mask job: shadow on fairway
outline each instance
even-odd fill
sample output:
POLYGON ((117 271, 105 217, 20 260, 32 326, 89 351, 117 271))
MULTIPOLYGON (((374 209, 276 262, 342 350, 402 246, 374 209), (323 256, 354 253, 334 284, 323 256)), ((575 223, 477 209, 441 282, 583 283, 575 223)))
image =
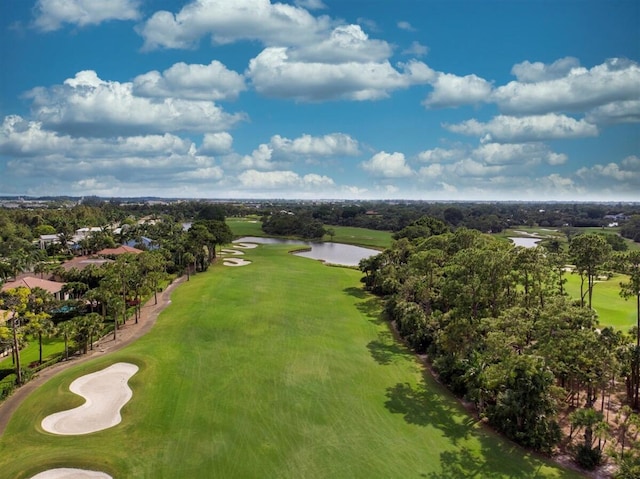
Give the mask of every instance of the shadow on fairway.
MULTIPOLYGON (((506 478, 541 479, 549 477, 548 468, 546 471, 542 470, 542 464, 534 459, 516 446, 505 446, 500 443, 481 438, 482 450, 479 454, 463 446, 456 451, 445 451, 440 454, 440 465, 442 469, 440 472, 432 472, 425 476, 429 479, 458 479, 463 478, 502 479, 506 478), (514 453, 526 455, 522 461, 518 461, 520 465, 516 470, 509 459, 514 453)), ((559 473, 558 477, 574 478, 578 475, 567 471, 566 474, 559 473)))
POLYGON ((368 295, 362 288, 351 287, 344 289, 344 292, 359 299, 365 299, 369 296, 368 295))
MULTIPOLYGON (((422 426, 430 426, 441 432, 453 447, 440 453, 440 464, 441 470, 424 476, 430 479, 495 478, 517 477, 522 478, 540 478, 548 476, 541 471, 542 464, 518 446, 496 436, 491 431, 483 431, 475 427, 477 420, 470 415, 463 413, 453 398, 438 391, 436 387, 429 386, 429 381, 425 378, 421 384, 399 383, 387 389, 385 406, 391 413, 402 414, 407 423, 422 426), (480 450, 472 450, 465 446, 464 441, 476 438, 480 443, 480 450), (517 460, 508 461, 515 454, 523 456, 517 460)), ((576 477, 567 472, 567 477, 576 477)))
POLYGON ((462 417, 459 409, 451 405, 452 399, 447 398, 441 394, 435 393, 423 384, 416 386, 406 383, 399 383, 394 386, 387 388, 385 406, 391 413, 402 414, 406 422, 422 426, 430 425, 441 431, 454 445, 460 440, 467 438, 476 421, 472 416, 462 417), (454 420, 457 416, 461 421, 454 420))
POLYGON ((381 300, 379 298, 372 296, 368 293, 360 288, 351 287, 343 290, 348 295, 364 301, 360 301, 355 304, 359 311, 368 317, 375 324, 380 324, 384 323, 381 300))
POLYGON ((408 354, 408 353, 393 337, 390 331, 380 331, 378 334, 378 339, 370 341, 367 345, 367 348, 373 358, 378 364, 387 365, 392 363, 408 354))

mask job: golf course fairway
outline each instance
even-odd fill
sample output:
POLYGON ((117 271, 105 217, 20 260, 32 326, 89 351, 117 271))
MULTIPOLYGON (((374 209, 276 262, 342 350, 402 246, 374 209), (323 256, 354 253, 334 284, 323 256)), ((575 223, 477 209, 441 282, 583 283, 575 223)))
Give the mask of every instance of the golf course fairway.
POLYGON ((173 291, 172 302, 150 332, 127 348, 71 368, 47 381, 21 404, 0 440, 0 476, 17 479, 29 478, 44 470, 65 467, 102 471, 116 479, 167 478, 369 478, 570 478, 578 476, 519 448, 480 426, 424 369, 417 358, 396 341, 380 318, 380 303, 361 289, 359 270, 324 266, 319 262, 287 254, 287 245, 263 245, 245 252, 246 267, 225 267, 220 260, 205 273, 196 275, 173 291), (122 422, 113 428, 81 436, 60 436, 45 432, 39 425, 47 415, 79 405, 84 400, 68 391, 73 379, 119 362, 133 363, 140 369, 128 382, 134 396, 122 409, 122 422))

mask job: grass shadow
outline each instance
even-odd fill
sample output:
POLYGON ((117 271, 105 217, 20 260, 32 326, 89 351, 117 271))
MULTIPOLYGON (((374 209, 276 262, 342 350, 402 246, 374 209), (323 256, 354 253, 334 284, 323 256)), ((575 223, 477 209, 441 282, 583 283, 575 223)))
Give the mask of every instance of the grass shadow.
POLYGON ((423 383, 417 386, 406 383, 399 383, 387 389, 385 406, 391 413, 402 414, 407 423, 423 426, 431 425, 441 431, 453 444, 457 444, 459 440, 467 439, 476 422, 475 418, 469 415, 462 417, 459 409, 452 404, 453 398, 448 398, 444 395, 433 391, 423 383), (460 422, 454 419, 460 417, 460 422))
POLYGON ((375 324, 382 324, 385 322, 383 316, 382 300, 379 298, 368 293, 361 288, 351 287, 343 290, 346 294, 361 300, 355 304, 359 311, 368 317, 375 324))
POLYGON ((394 340, 393 335, 388 331, 380 331, 378 334, 378 339, 370 341, 367 345, 367 348, 373 358, 378 364, 385 365, 391 364, 400 358, 405 356, 407 352, 398 342, 394 340))
POLYGON ((369 297, 368 293, 361 288, 353 287, 348 287, 350 288, 345 288, 344 291, 347 295, 353 296, 359 299, 365 299, 369 297))
MULTIPOLYGON (((387 389, 385 406, 391 413, 402 414, 407 423, 422 426, 430 426, 441 432, 453 447, 440 453, 440 471, 425 475, 428 479, 493 478, 526 478, 531 479, 549 477, 549 469, 544 470, 545 461, 540 457, 530 453, 487 428, 477 426, 478 420, 469 414, 464 414, 456 399, 425 377, 423 382, 415 386, 408 383, 399 383, 387 389), (472 447, 474 441, 479 442, 479 447, 472 447)), ((563 470, 558 465, 558 477, 575 478, 578 474, 563 470)))

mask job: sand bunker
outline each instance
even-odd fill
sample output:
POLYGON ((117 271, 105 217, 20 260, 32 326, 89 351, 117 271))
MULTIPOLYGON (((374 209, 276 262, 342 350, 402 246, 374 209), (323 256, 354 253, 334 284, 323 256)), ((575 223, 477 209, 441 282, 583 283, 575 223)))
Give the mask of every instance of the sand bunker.
POLYGON ((234 255, 244 255, 244 252, 242 251, 237 250, 233 249, 223 249, 222 248, 221 253, 225 254, 234 255))
POLYGON ((138 366, 128 363, 116 363, 109 367, 97 372, 83 376, 73 381, 70 386, 70 390, 86 399, 84 404, 74 409, 58 412, 44 418, 41 424, 43 429, 54 434, 65 435, 77 435, 91 433, 115 426, 121 422, 120 410, 131 398, 133 394, 127 383, 130 377, 138 371, 138 366))
POLYGON ((113 479, 111 475, 101 472, 70 468, 58 468, 42 472, 32 477, 31 479, 113 479))
POLYGON ((249 264, 252 262, 239 258, 225 258, 223 262, 224 266, 244 266, 249 264))
POLYGON ((258 246, 258 244, 254 243, 234 243, 234 247, 249 249, 257 248, 258 246))

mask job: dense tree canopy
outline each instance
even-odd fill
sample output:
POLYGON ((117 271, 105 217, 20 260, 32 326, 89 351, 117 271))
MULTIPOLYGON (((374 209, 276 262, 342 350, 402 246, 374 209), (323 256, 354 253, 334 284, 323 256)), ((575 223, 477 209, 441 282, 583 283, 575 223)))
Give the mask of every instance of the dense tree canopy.
MULTIPOLYGON (((509 437, 527 447, 548 452, 554 449, 561 439, 558 410, 569 407, 592 411, 600 396, 603 405, 613 380, 623 374, 635 385, 638 366, 630 336, 599 327, 596 314, 590 307, 593 283, 610 259, 611 246, 603 235, 588 234, 572 237, 570 253, 578 273, 585 278, 584 301, 574 302, 565 295, 563 287, 564 261, 561 253, 538 248, 515 247, 478 231, 459 227, 455 230, 419 228, 420 224, 441 224, 424 219, 400 231, 393 246, 377 256, 360 262, 366 287, 385 298, 385 312, 400 335, 418 352, 427 354, 439 376, 455 393, 473 401, 481 415, 509 437)), ((601 442, 588 441, 577 459, 583 466, 595 458, 596 464, 602 453, 601 442)), ((632 272, 635 255, 624 256, 627 273, 632 272)), ((629 391, 629 401, 633 403, 635 389, 629 391)), ((634 284, 627 290, 640 294, 634 284)))

